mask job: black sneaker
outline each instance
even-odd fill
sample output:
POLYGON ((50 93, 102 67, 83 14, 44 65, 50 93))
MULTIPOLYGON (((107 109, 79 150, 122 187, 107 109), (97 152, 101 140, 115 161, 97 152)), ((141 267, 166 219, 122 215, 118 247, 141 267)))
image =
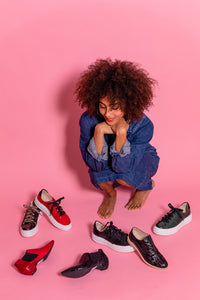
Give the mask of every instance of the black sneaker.
POLYGON ((100 222, 99 221, 95 221, 93 228, 92 239, 96 242, 107 246, 116 251, 121 252, 132 252, 135 250, 128 243, 127 239, 128 235, 113 225, 113 222, 108 222, 104 225, 100 222))
POLYGON ((23 205, 26 209, 27 207, 23 221, 20 227, 20 232, 23 237, 30 237, 34 235, 38 232, 38 222, 43 213, 41 211, 35 204, 33 199, 29 206, 23 205))
POLYGON ((190 222, 191 222, 192 218, 192 213, 191 215, 190 207, 188 202, 184 202, 177 208, 173 207, 171 203, 167 204, 171 209, 167 214, 163 216, 161 220, 153 227, 153 232, 159 235, 170 235, 175 233, 182 227, 190 222))

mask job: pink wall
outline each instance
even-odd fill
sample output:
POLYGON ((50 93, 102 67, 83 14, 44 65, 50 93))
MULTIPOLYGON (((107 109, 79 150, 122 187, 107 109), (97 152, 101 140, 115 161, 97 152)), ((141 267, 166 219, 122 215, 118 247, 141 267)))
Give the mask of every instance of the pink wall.
MULTIPOLYGON (((160 182, 164 187, 171 185, 182 186, 183 181, 189 181, 192 185, 196 183, 198 168, 198 123, 199 67, 199 19, 197 14, 199 6, 195 0, 189 6, 181 1, 55 1, 43 1, 37 3, 30 1, 26 4, 15 2, 10 5, 8 1, 0 4, 1 12, 1 55, 0 59, 1 71, 1 126, 3 137, 3 169, 5 161, 7 171, 9 163, 16 170, 23 164, 25 174, 27 166, 34 177, 40 158, 46 164, 54 169, 55 165, 59 165, 63 172, 67 172, 67 164, 62 164, 63 156, 62 149, 66 142, 64 130, 67 120, 70 120, 69 112, 79 119, 80 111, 72 99, 73 85, 78 75, 86 66, 97 58, 109 57, 136 61, 149 71, 152 76, 158 80, 159 86, 154 108, 150 112, 155 124, 155 133, 154 142, 157 146, 161 157, 160 182), (65 85, 67 98, 70 108, 66 105, 66 116, 62 112, 64 103, 57 97, 65 85), (61 151, 60 155, 55 155, 57 151, 61 151), (29 160, 32 155, 32 164, 29 160), (44 157, 41 156, 44 151, 44 157)), ((19 178, 23 174, 17 171, 19 178)))
MULTIPOLYGON (((97 58, 109 57, 134 61, 139 63, 160 83, 156 91, 155 105, 148 114, 154 122, 155 132, 153 143, 158 149, 161 159, 161 163, 156 179, 158 189, 163 192, 170 203, 173 192, 189 195, 198 189, 200 164, 199 155, 200 138, 199 129, 200 30, 199 1, 162 0, 98 0, 16 1, 4 1, 0 1, 0 82, 1 98, 0 121, 1 155, 0 159, 1 173, 2 219, 11 229, 9 236, 12 240, 12 227, 8 221, 8 216, 14 218, 14 226, 18 226, 22 214, 21 209, 22 204, 27 201, 27 195, 32 196, 42 187, 49 186, 55 190, 64 190, 72 201, 69 205, 72 211, 76 199, 82 197, 82 191, 89 194, 93 191, 87 176, 87 170, 82 161, 78 147, 78 120, 82 111, 73 100, 74 85, 81 71, 97 58)), ((3 229, 2 235, 4 243, 8 245, 8 236, 3 229)), ((5 295, 10 283, 7 276, 5 283, 5 295)), ((20 253, 18 249, 12 255, 12 259, 20 253)), ((20 245, 21 241, 16 239, 16 244, 20 245)), ((8 257, 6 245, 4 253, 8 257)), ((19 293, 16 299, 22 299, 19 293)), ((3 269, 6 273, 6 264, 3 269)), ((23 241, 25 249, 27 244, 23 241)))

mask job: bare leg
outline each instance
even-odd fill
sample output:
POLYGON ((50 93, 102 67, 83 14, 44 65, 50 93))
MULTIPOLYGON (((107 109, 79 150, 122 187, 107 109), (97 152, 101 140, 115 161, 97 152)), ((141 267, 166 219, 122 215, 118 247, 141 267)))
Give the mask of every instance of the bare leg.
MULTIPOLYGON (((134 195, 125 206, 128 210, 132 210, 131 211, 142 207, 144 204, 148 196, 151 191, 152 190, 136 190, 135 194, 134 195)), ((155 183, 152 179, 152 185, 154 189, 155 183)))
POLYGON ((100 183, 98 184, 101 189, 105 192, 105 197, 97 212, 100 217, 103 218, 109 218, 112 214, 113 213, 116 201, 116 192, 114 188, 113 187, 113 183, 115 182, 106 182, 104 183, 100 183))

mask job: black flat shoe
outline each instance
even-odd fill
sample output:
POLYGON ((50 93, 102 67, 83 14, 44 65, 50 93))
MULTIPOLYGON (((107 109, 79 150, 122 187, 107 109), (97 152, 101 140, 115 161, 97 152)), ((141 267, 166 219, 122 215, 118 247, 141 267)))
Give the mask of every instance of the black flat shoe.
POLYGON ((166 260, 156 247, 150 235, 135 227, 133 227, 128 237, 128 243, 137 250, 141 258, 142 258, 145 263, 155 268, 161 269, 165 269, 169 266, 166 260))
POLYGON ((62 275, 67 277, 74 278, 78 278, 83 276, 90 272, 92 269, 105 270, 108 268, 109 262, 107 257, 101 248, 100 250, 99 248, 98 252, 90 253, 84 253, 81 257, 77 265, 67 269, 61 272, 62 275))

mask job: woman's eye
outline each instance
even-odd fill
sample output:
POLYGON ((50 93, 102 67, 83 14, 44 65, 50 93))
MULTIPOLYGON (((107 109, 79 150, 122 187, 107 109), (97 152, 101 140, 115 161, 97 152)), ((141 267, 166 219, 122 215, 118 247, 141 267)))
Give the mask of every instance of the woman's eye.
POLYGON ((100 110, 101 109, 105 109, 105 107, 101 105, 99 105, 100 110))
POLYGON ((117 106, 112 107, 112 110, 117 110, 121 107, 117 106))

